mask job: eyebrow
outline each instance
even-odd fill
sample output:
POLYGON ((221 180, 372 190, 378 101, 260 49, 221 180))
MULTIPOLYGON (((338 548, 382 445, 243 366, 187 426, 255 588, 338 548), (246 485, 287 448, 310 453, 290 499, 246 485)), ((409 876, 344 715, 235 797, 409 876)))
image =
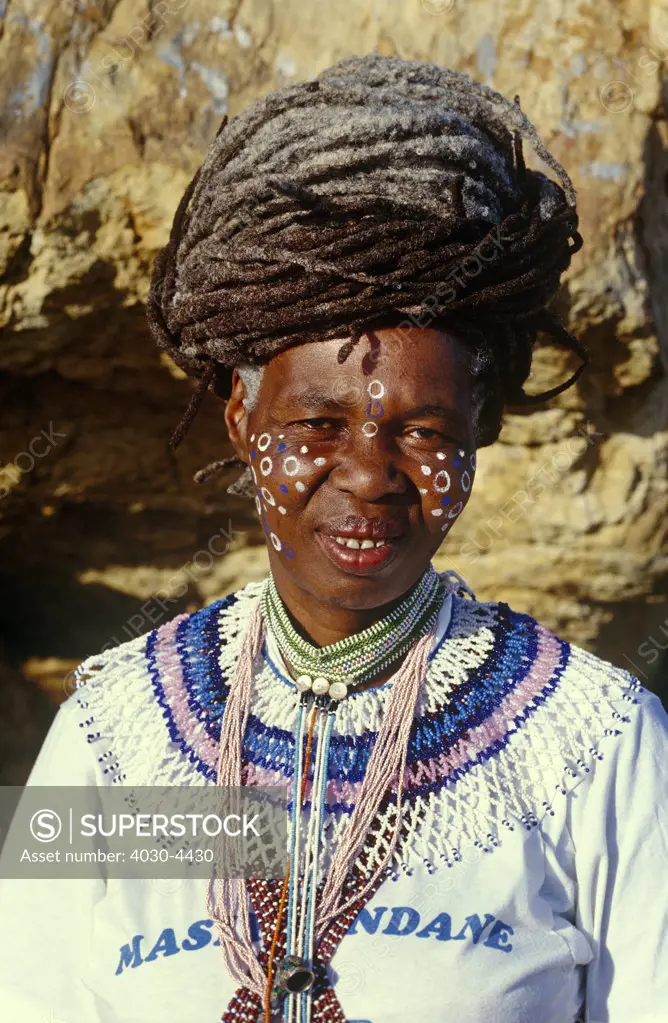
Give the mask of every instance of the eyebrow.
POLYGON ((321 391, 314 389, 310 389, 293 395, 288 395, 284 400, 285 405, 291 406, 295 405, 307 410, 321 410, 325 408, 342 408, 343 404, 340 400, 337 400, 331 392, 321 391))
MULTIPOLYGON (((286 400, 286 404, 298 406, 308 411, 315 411, 332 408, 342 409, 345 404, 338 400, 329 392, 311 389, 289 396, 286 400)), ((411 408, 403 413, 402 418, 433 417, 441 418, 462 426, 466 426, 466 417, 456 409, 438 404, 424 404, 411 408)))
POLYGON ((442 418, 464 426, 466 423, 466 417, 456 409, 436 404, 425 404, 408 410, 402 414, 404 418, 417 417, 433 417, 442 418))

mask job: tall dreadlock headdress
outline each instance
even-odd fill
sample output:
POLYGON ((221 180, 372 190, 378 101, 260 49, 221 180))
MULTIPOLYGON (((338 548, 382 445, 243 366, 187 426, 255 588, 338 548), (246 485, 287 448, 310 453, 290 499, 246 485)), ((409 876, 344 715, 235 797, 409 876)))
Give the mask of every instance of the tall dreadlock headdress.
MULTIPOLYGON (((478 448, 492 443, 499 434, 503 406, 544 401, 574 383, 588 360, 587 349, 566 331, 547 307, 574 252, 581 247, 573 186, 566 171, 545 148, 532 124, 514 102, 463 74, 428 63, 373 55, 339 61, 312 80, 269 94, 223 124, 177 208, 168 243, 156 260, 148 303, 148 320, 155 340, 199 384, 171 442, 181 441, 210 385, 221 398, 229 395, 232 366, 262 362, 293 345, 349 335, 338 354, 342 363, 367 328, 402 325, 456 327, 477 353, 472 363, 475 437, 478 448), (576 352, 583 362, 568 380, 539 395, 526 395, 522 386, 529 373, 533 346, 539 333, 576 352), (521 150, 526 139, 561 183, 526 167, 521 150)), ((212 464, 215 469, 239 460, 233 458, 212 464)))

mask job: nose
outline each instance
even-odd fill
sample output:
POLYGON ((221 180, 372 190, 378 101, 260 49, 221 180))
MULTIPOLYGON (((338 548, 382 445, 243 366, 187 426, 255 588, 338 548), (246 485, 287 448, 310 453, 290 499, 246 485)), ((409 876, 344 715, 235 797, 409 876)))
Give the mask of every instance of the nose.
POLYGON ((406 493, 411 484, 394 459, 393 454, 383 441, 380 433, 370 438, 363 435, 351 437, 347 446, 340 454, 339 460, 330 473, 330 480, 339 490, 350 493, 361 501, 373 502, 381 500, 389 495, 406 493))

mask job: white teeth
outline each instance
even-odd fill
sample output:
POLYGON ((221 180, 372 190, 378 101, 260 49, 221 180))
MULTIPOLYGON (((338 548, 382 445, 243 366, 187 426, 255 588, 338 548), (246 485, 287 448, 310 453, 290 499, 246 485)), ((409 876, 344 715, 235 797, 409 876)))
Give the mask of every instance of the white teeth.
POLYGON ((332 538, 341 546, 347 547, 351 549, 369 549, 375 547, 381 547, 385 545, 386 541, 384 540, 374 541, 370 539, 363 539, 361 542, 356 539, 339 536, 333 536, 332 538))

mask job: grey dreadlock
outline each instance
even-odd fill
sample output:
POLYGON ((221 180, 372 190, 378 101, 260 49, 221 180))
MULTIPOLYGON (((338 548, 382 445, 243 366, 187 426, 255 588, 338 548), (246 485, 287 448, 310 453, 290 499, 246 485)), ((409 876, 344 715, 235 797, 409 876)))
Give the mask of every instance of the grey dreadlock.
MULTIPOLYGON (((349 335, 338 354, 343 363, 365 330, 399 325, 441 326, 459 333, 472 351, 474 421, 478 448, 492 443, 499 435, 503 406, 546 400, 573 384, 589 359, 587 350, 546 308, 573 253, 581 247, 574 188, 565 170, 548 152, 519 105, 463 74, 428 63, 373 54, 340 61, 313 79, 267 95, 230 120, 225 117, 203 163, 186 190, 175 215, 168 243, 156 260, 148 303, 149 327, 159 346, 200 383, 171 441, 174 447, 182 440, 209 386, 221 397, 228 397, 232 367, 258 365, 293 345, 349 335), (584 360, 570 379, 540 395, 528 396, 521 388, 529 373, 533 345, 540 331, 584 360), (527 140, 561 183, 525 167, 521 140, 527 140), (476 273, 462 276, 462 268, 487 245, 494 253, 477 260, 476 273), (437 308, 426 323, 419 323, 436 296, 437 308)), ((215 462, 195 476, 201 481, 227 465, 243 464, 235 457, 215 462)))

